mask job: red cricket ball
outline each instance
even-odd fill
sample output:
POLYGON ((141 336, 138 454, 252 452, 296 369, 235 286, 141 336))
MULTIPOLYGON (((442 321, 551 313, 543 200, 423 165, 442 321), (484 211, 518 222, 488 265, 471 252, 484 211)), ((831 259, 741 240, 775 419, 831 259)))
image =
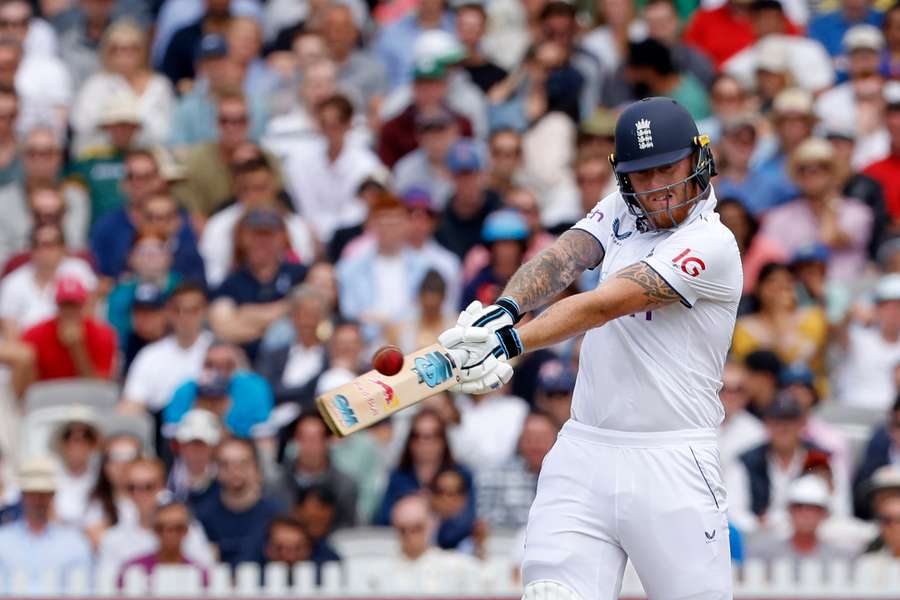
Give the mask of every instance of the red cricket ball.
POLYGON ((401 350, 397 346, 391 345, 386 345, 377 350, 373 357, 372 363, 375 370, 384 375, 390 376, 398 373, 402 368, 404 360, 404 356, 401 350))

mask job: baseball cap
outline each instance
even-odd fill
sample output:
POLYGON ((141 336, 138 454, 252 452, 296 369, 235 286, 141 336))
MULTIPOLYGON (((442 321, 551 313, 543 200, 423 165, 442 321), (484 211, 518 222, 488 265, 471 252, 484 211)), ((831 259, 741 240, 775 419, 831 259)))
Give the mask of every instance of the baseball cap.
POLYGON ((195 58, 197 61, 225 57, 228 52, 228 45, 224 36, 217 34, 206 34, 201 40, 197 47, 195 58))
POLYGON ((770 36, 760 41, 756 47, 756 70, 774 73, 785 73, 789 71, 788 49, 783 39, 777 36, 770 36))
POLYGON ((765 372, 777 377, 780 373, 782 369, 782 362, 775 353, 768 350, 758 350, 748 354, 745 360, 745 365, 748 370, 752 372, 765 372))
POLYGON ((537 388, 547 394, 562 393, 571 393, 574 388, 576 376, 573 370, 565 366, 562 361, 556 360, 550 360, 543 364, 538 373, 537 388))
POLYGON ((156 285, 152 283, 142 283, 137 286, 134 293, 134 298, 132 304, 132 309, 159 309, 163 307, 166 301, 166 296, 162 290, 156 285))
POLYGON ((56 489, 56 465, 51 458, 42 456, 28 458, 24 460, 19 470, 19 485, 22 492, 54 492, 56 489))
POLYGON ((487 216, 482 227, 481 235, 483 243, 490 243, 504 240, 525 241, 529 235, 529 231, 527 223, 518 210, 510 209, 502 209, 493 212, 487 216))
POLYGON ((221 426, 217 417, 212 413, 206 410, 200 409, 192 409, 185 414, 176 429, 175 438, 178 442, 183 443, 194 441, 200 441, 205 443, 210 446, 216 446, 222 438, 221 426))
POLYGON ((63 277, 57 280, 55 298, 57 304, 69 303, 82 304, 86 302, 88 295, 87 290, 80 280, 73 277, 63 277))
POLYGON ((415 117, 415 123, 416 129, 420 131, 436 127, 444 127, 454 123, 455 119, 453 114, 446 108, 442 106, 423 110, 418 112, 415 117))
POLYGON ((804 412, 800 403, 793 394, 787 391, 781 391, 776 396, 772 403, 766 408, 763 415, 765 419, 782 420, 793 420, 798 419, 804 416, 804 412))
POLYGON ((823 244, 817 243, 803 246, 796 250, 791 259, 791 267, 803 263, 817 262, 822 263, 827 263, 830 255, 830 251, 828 247, 823 244))
POLYGON ((893 465, 885 465, 876 470, 869 482, 868 490, 869 494, 873 494, 884 491, 891 490, 900 491, 900 468, 893 465))
POLYGON ((784 116, 788 114, 798 114, 811 116, 813 113, 813 100, 810 93, 799 88, 789 88, 780 92, 773 101, 772 110, 776 116, 784 116))
POLYGON ((896 300, 900 300, 900 274, 893 273, 883 276, 878 281, 875 288, 875 302, 882 302, 896 300))
POLYGON ((106 100, 103 106, 99 121, 99 126, 105 126, 119 124, 130 124, 138 126, 142 123, 136 100, 131 94, 118 94, 106 100))
POLYGON ((404 191, 401 196, 402 203, 409 209, 423 209, 431 212, 435 212, 430 192, 423 187, 413 186, 404 191))
POLYGON ((834 160, 835 154, 831 143, 824 139, 819 137, 810 137, 800 143, 791 155, 791 159, 796 163, 821 162, 826 162, 834 160))
POLYGON ((445 67, 458 63, 466 57, 466 49, 452 33, 439 29, 431 29, 420 34, 416 39, 413 49, 413 57, 416 65, 431 63, 445 67))
POLYGON ((476 146, 472 140, 466 139, 459 139, 451 147, 447 156, 447 165, 452 174, 456 174, 479 171, 483 168, 483 164, 476 146))
POLYGON ((900 109, 900 81, 891 80, 885 83, 882 89, 882 95, 888 109, 900 109))
POLYGON ((802 363, 794 363, 784 367, 779 375, 779 385, 786 386, 800 384, 808 386, 812 386, 814 382, 814 375, 811 369, 806 365, 802 363))
POLYGON ((869 50, 879 52, 883 49, 885 41, 880 29, 870 24, 858 24, 848 29, 843 38, 843 45, 845 50, 849 53, 858 50, 869 50))
POLYGON ((283 225, 283 220, 281 216, 277 211, 269 209, 253 209, 248 212, 244 222, 247 227, 258 229, 280 229, 283 225))
POLYGON ((788 492, 788 503, 792 505, 804 505, 817 506, 827 510, 829 506, 830 494, 827 483, 818 475, 809 474, 800 477, 795 480, 789 485, 788 492))
POLYGON ((197 379, 197 398, 219 398, 227 395, 229 387, 230 381, 228 377, 216 371, 203 371, 197 379))

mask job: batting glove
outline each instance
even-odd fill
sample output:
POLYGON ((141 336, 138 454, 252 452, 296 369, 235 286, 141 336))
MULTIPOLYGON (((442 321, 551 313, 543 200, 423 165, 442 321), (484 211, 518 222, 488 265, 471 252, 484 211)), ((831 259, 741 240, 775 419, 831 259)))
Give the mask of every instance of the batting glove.
POLYGON ((505 327, 515 325, 521 318, 518 305, 512 298, 500 297, 496 303, 485 307, 477 300, 470 303, 466 309, 460 313, 456 326, 444 332, 439 339, 446 348, 450 349, 462 343, 469 328, 484 328, 491 332, 495 332, 505 327))

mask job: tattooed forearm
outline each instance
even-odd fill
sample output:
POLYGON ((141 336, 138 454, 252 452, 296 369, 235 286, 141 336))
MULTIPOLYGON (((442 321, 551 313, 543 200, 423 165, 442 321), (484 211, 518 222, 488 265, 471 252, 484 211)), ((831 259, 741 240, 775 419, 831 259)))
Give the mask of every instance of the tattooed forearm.
POLYGON ((602 248, 595 238, 585 231, 571 229, 562 234, 553 245, 520 267, 512 277, 502 295, 514 298, 518 303, 523 313, 540 307, 553 298, 571 284, 585 269, 594 267, 602 261, 604 252, 602 248))
POLYGON ((643 296, 647 303, 646 307, 640 310, 649 310, 679 301, 681 297, 657 272, 644 262, 638 262, 615 273, 614 278, 633 282, 642 288, 643 296))

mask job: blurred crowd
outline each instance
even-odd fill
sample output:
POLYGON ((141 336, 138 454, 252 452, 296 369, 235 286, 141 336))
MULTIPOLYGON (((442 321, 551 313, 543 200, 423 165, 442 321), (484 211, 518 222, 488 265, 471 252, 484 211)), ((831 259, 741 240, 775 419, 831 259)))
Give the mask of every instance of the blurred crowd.
MULTIPOLYGON (((523 529, 543 458, 568 415, 579 358, 579 339, 519 359, 510 385, 484 397, 442 394, 365 432, 337 441, 314 409, 314 397, 365 372, 373 349, 390 342, 408 352, 433 342, 472 299, 491 304, 515 271, 616 188, 609 161, 617 112, 634 99, 663 94, 685 105, 711 139, 719 172, 714 183, 720 218, 734 233, 743 259, 744 293, 722 389, 721 463, 728 490, 733 559, 826 557, 855 559, 886 575, 900 557, 900 5, 870 0, 313 0, 0 0, 0 587, 22 571, 36 587, 42 571, 94 566, 120 574, 134 566, 150 573, 160 564, 226 564, 341 560, 330 538, 335 531, 366 525, 393 527, 400 542, 402 573, 451 573, 485 557, 489 536, 523 529)), ((564 295, 594 288, 599 274, 589 270, 564 295)))

